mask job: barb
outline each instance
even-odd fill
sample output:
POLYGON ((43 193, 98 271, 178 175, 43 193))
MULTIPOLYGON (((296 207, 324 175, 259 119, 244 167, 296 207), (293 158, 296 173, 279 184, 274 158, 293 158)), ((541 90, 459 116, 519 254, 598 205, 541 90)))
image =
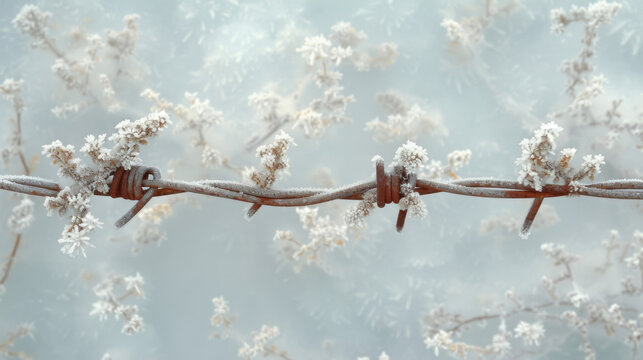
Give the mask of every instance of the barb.
MULTIPOLYGON (((215 180, 183 181, 161 179, 160 173, 157 168, 132 167, 133 174, 119 169, 109 182, 111 191, 107 193, 94 193, 100 196, 122 197, 139 201, 115 225, 121 227, 134 217, 152 197, 169 195, 187 192, 223 198, 266 206, 291 207, 308 206, 338 200, 361 200, 364 193, 375 188, 378 194, 378 206, 382 207, 389 202, 399 203, 401 185, 405 183, 422 196, 444 192, 456 195, 493 198, 514 199, 535 199, 521 231, 526 234, 544 198, 572 195, 616 199, 626 199, 639 200, 643 199, 643 179, 614 180, 574 186, 549 184, 544 185, 541 191, 537 191, 516 181, 487 178, 473 178, 441 182, 419 178, 415 179, 415 174, 406 174, 397 167, 391 176, 385 172, 383 164, 378 162, 376 169, 378 181, 365 181, 334 189, 320 188, 304 188, 279 190, 260 188, 243 184, 239 182, 215 180), (147 179, 150 174, 153 178, 147 179)), ((51 180, 30 176, 0 175, 0 189, 25 194, 39 196, 56 196, 61 189, 59 184, 51 180)), ((396 226, 400 232, 404 224, 405 215, 400 210, 396 226)))

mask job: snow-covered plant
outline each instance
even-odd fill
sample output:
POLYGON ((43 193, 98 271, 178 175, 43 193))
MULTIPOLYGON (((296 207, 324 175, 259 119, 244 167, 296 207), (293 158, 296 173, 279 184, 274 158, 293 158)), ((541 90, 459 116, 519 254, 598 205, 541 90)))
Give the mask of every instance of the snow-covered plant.
POLYGON ((546 335, 546 326, 563 325, 582 339, 578 350, 583 352, 586 359, 595 359, 596 355, 593 343, 597 336, 615 336, 632 349, 632 358, 637 358, 639 345, 643 338, 643 325, 637 309, 628 312, 629 318, 625 315, 617 301, 628 302, 632 296, 635 303, 643 294, 643 269, 636 265, 635 270, 641 277, 641 283, 636 285, 631 276, 626 276, 621 282, 623 286, 620 293, 590 293, 586 290, 594 282, 600 286, 601 278, 609 271, 622 276, 624 268, 630 267, 643 245, 643 233, 636 230, 631 241, 625 244, 617 243, 614 230, 606 250, 607 258, 615 248, 623 247, 624 251, 618 261, 596 270, 595 262, 591 257, 587 259, 567 251, 562 244, 546 243, 541 246, 542 253, 552 261, 554 268, 563 270, 554 277, 543 275, 540 282, 540 291, 526 299, 521 297, 513 290, 506 291, 505 297, 510 302, 497 304, 497 313, 486 308, 482 315, 466 317, 458 313, 450 313, 440 306, 430 311, 424 319, 427 347, 447 350, 451 353, 465 358, 468 352, 476 352, 482 357, 496 358, 520 354, 519 344, 511 343, 512 339, 522 339, 522 345, 529 348, 541 347, 546 335), (489 345, 481 346, 453 340, 456 335, 460 337, 475 324, 483 325, 492 320, 500 321, 499 333, 493 336, 493 342, 489 345), (513 332, 506 331, 506 324, 514 318, 518 318, 513 332), (592 278, 584 276, 589 271, 600 270, 601 276, 592 278), (589 332, 595 327, 597 332, 589 332))
POLYGON ((387 121, 381 121, 378 117, 366 123, 364 130, 372 132, 374 140, 381 143, 397 141, 414 140, 421 136, 429 135, 438 136, 446 136, 448 132, 439 114, 429 114, 416 104, 408 106, 404 100, 394 93, 389 92, 377 95, 377 101, 388 111, 387 121))
POLYGON ((343 53, 348 56, 346 57, 355 67, 359 71, 367 71, 374 67, 384 69, 393 64, 398 57, 397 44, 388 42, 379 44, 373 50, 364 50, 362 44, 367 39, 367 35, 363 32, 355 29, 349 22, 339 22, 331 27, 331 33, 328 38, 340 46, 331 50, 331 58, 334 54, 339 54, 343 53))
POLYGON ((243 175, 246 182, 251 183, 261 188, 269 189, 282 174, 287 174, 287 170, 289 166, 289 162, 286 153, 290 146, 296 145, 291 136, 282 131, 274 137, 274 141, 271 144, 259 146, 256 151, 256 156, 261 160, 262 169, 257 169, 253 166, 244 168, 243 175))
POLYGON ((596 56, 595 46, 598 40, 598 31, 601 26, 609 24, 623 6, 618 3, 601 0, 584 7, 574 6, 567 12, 562 9, 555 9, 551 11, 552 32, 563 34, 571 24, 579 22, 584 24, 584 36, 580 39, 583 46, 577 58, 563 61, 562 72, 567 78, 567 83, 565 91, 572 99, 571 103, 564 109, 550 113, 549 118, 560 119, 566 117, 572 120, 578 119, 583 126, 599 126, 607 129, 607 134, 600 139, 608 148, 612 147, 622 133, 626 133, 639 140, 638 148, 643 150, 643 119, 630 116, 623 116, 622 111, 623 98, 616 98, 608 101, 602 99, 606 92, 605 87, 607 80, 602 74, 595 74, 596 67, 591 62, 596 56))
POLYGON ((68 102, 54 107, 51 111, 56 117, 63 118, 70 112, 78 112, 81 107, 87 106, 88 102, 100 104, 111 113, 120 110, 122 105, 117 98, 111 83, 122 75, 128 75, 135 78, 140 77, 136 64, 129 60, 135 48, 138 36, 137 27, 138 15, 134 14, 125 15, 123 19, 125 26, 121 31, 106 29, 104 41, 98 34, 87 34, 77 28, 71 32, 72 36, 70 48, 64 50, 60 48, 56 39, 52 37, 49 25, 49 20, 52 14, 39 8, 35 5, 28 4, 23 6, 12 22, 14 27, 31 38, 33 47, 45 49, 52 53, 56 58, 51 68, 52 72, 58 76, 68 90, 72 90, 88 99, 77 103, 68 102))
POLYGON ((117 320, 122 316, 124 323, 121 333, 129 335, 143 331, 145 327, 143 322, 143 318, 139 315, 139 309, 137 305, 128 305, 124 304, 125 300, 131 297, 145 297, 142 288, 144 281, 143 277, 138 273, 133 276, 128 276, 110 275, 101 282, 94 286, 93 290, 99 300, 92 304, 91 316, 97 316, 100 321, 104 321, 112 315, 117 320))
POLYGON ((251 333, 253 345, 250 345, 245 341, 238 351, 238 356, 244 360, 250 360, 254 359, 260 355, 263 357, 267 357, 272 355, 277 356, 285 360, 289 359, 285 351, 280 351, 273 345, 269 345, 267 344, 279 335, 279 331, 278 327, 274 326, 271 327, 263 324, 260 331, 255 331, 251 333))
POLYGON ((541 125, 539 129, 535 130, 533 138, 521 140, 522 155, 516 160, 516 164, 521 166, 518 181, 533 188, 537 191, 541 191, 544 184, 553 177, 553 182, 562 182, 567 185, 576 185, 581 180, 588 178, 593 181, 595 175, 601 172, 601 166, 605 164, 604 157, 600 155, 585 155, 581 166, 577 171, 569 165, 576 152, 575 148, 565 148, 560 153, 560 157, 557 161, 551 158, 557 146, 556 141, 563 129, 553 121, 541 125))
MULTIPOLYGON (((23 147, 24 143, 22 131, 22 118, 24 107, 24 102, 21 96, 23 81, 9 78, 3 81, 0 85, 0 94, 6 99, 11 101, 14 113, 9 119, 11 123, 11 130, 8 139, 8 146, 1 149, 0 154, 5 167, 9 167, 10 163, 13 158, 18 158, 21 166, 21 173, 25 175, 29 175, 35 166, 36 156, 28 163, 23 147)), ((33 221, 33 203, 30 199, 23 197, 20 203, 13 208, 10 216, 7 221, 9 232, 14 236, 13 243, 11 250, 7 259, 0 267, 2 274, 0 278, 0 296, 5 290, 5 284, 11 271, 22 238, 22 234, 30 225, 33 221)))
POLYGON ((566 92, 573 97, 578 86, 583 86, 587 85, 589 79, 589 75, 593 73, 594 69, 593 65, 589 62, 595 55, 594 47, 598 39, 598 29, 601 25, 608 24, 611 20, 621 8, 621 4, 614 2, 609 2, 602 0, 584 7, 572 6, 568 13, 560 8, 552 10, 550 14, 552 24, 551 27, 552 31, 561 35, 569 24, 576 22, 581 22, 585 24, 585 32, 584 36, 581 40, 584 46, 577 59, 564 62, 562 71, 568 78, 566 92))
POLYGON ((11 233, 17 235, 22 233, 25 229, 29 227, 33 220, 33 201, 27 198, 23 198, 21 202, 16 206, 12 209, 12 213, 8 220, 8 226, 11 233))
POLYGON ((52 159, 53 164, 59 166, 58 175, 72 180, 74 185, 63 188, 56 197, 47 197, 45 201, 45 207, 50 215, 56 212, 61 216, 66 214, 69 210, 73 212, 58 241, 62 246, 61 251, 72 256, 80 254, 86 257, 86 249, 93 246, 89 241, 89 234, 96 228, 103 224, 89 212, 91 206, 90 199, 94 192, 107 193, 109 190, 108 179, 119 166, 127 170, 140 161, 139 156, 141 145, 147 144, 149 138, 154 137, 170 123, 167 113, 163 111, 153 113, 135 121, 125 120, 116 125, 117 132, 111 135, 108 139, 114 144, 112 148, 104 148, 105 134, 97 136, 89 135, 85 138, 85 144, 80 150, 92 160, 93 167, 82 164, 80 159, 75 157, 75 150, 73 145, 63 145, 58 139, 48 145, 43 146, 42 155, 52 159))
POLYGON ((23 323, 14 331, 9 333, 6 339, 0 341, 0 355, 8 357, 15 358, 23 360, 29 360, 33 358, 26 353, 22 351, 13 350, 12 348, 15 346, 15 342, 21 338, 28 337, 33 338, 33 334, 35 330, 35 326, 30 323, 23 323))
MULTIPOLYGON (((245 340, 238 350, 238 356, 245 360, 251 360, 260 356, 263 357, 275 356, 284 360, 290 360, 286 351, 279 350, 275 345, 269 343, 279 335, 279 328, 275 326, 262 325, 260 331, 254 331, 251 333, 252 339, 252 346, 245 340)), ((211 299, 214 306, 214 313, 210 323, 218 329, 211 337, 218 339, 231 338, 240 341, 241 336, 233 332, 232 325, 236 321, 236 317, 230 314, 230 309, 226 300, 222 296, 211 299), (217 332, 222 328, 223 332, 217 332)))
POLYGON ((335 248, 344 246, 348 240, 347 231, 347 226, 343 224, 341 225, 332 224, 329 216, 318 216, 318 208, 303 207, 295 209, 299 216, 303 229, 307 231, 310 243, 303 243, 297 240, 291 231, 277 230, 273 239, 282 254, 290 261, 294 261, 296 264, 294 268, 296 272, 300 271, 304 265, 309 265, 314 264, 324 269, 326 265, 324 263, 322 255, 327 252, 332 252, 335 248))
POLYGON ((212 337, 217 338, 227 338, 230 334, 232 325, 235 320, 234 316, 230 315, 230 310, 227 301, 221 296, 219 297, 214 297, 212 301, 214 308, 214 313, 211 319, 211 324, 218 329, 222 328, 223 332, 216 332, 212 334, 212 337))
POLYGON ((465 150, 455 150, 447 155, 447 163, 445 164, 438 160, 431 160, 431 162, 424 167, 424 171, 420 173, 420 177, 432 179, 441 179, 446 175, 451 179, 458 179, 457 171, 469 163, 472 154, 471 150, 467 149, 465 150))
POLYGON ((0 94, 12 103, 14 111, 14 115, 10 117, 10 121, 12 124, 12 130, 8 139, 8 146, 1 149, 0 152, 4 165, 7 166, 13 157, 18 156, 22 163, 24 172, 29 173, 29 167, 25 159, 23 152, 23 141, 21 131, 21 119, 24 108, 24 102, 20 94, 22 90, 23 80, 15 80, 11 78, 6 78, 0 85, 0 94))
POLYGON ((512 13, 518 5, 519 1, 511 0, 506 1, 500 5, 496 5, 496 1, 486 0, 482 14, 474 16, 463 18, 458 21, 448 17, 444 18, 440 25, 446 30, 446 36, 449 41, 449 52, 456 56, 460 62, 472 59, 478 54, 480 44, 484 42, 484 32, 497 18, 501 18, 512 13))
POLYGON ((193 147, 201 149, 201 163, 207 167, 215 167, 227 161, 220 154, 207 140, 206 130, 216 124, 220 124, 223 120, 222 112, 215 109, 211 106, 209 100, 202 100, 197 97, 197 93, 186 92, 184 95, 188 102, 188 106, 180 104, 176 105, 161 97, 159 93, 147 88, 140 95, 152 104, 150 111, 171 111, 179 120, 175 128, 176 131, 192 132, 196 135, 193 141, 193 147))
POLYGON ((335 123, 344 123, 352 121, 345 114, 348 104, 355 102, 355 96, 342 94, 344 87, 339 84, 344 76, 338 66, 343 62, 349 62, 359 71, 370 71, 373 67, 383 69, 394 63, 398 56, 397 47, 394 43, 384 43, 379 45, 372 51, 362 49, 362 44, 366 38, 366 34, 354 28, 350 23, 340 22, 331 27, 331 34, 327 37, 323 35, 306 37, 302 45, 295 50, 302 56, 312 73, 299 83, 295 91, 289 96, 279 95, 270 87, 259 93, 253 93, 249 98, 249 103, 256 111, 261 121, 268 125, 267 135, 257 135, 249 141, 249 147, 262 142, 271 134, 287 123, 293 123, 293 129, 301 128, 307 138, 322 135, 328 126, 335 123), (307 88, 303 85, 310 80, 314 81, 318 88, 323 90, 322 96, 312 99, 304 109, 297 110, 297 100, 302 97, 302 92, 307 88))
POLYGON ((341 93, 344 88, 338 84, 344 75, 335 69, 342 61, 352 55, 351 47, 332 46, 331 42, 322 35, 306 38, 304 44, 297 50, 306 61, 308 65, 316 69, 314 79, 317 86, 324 89, 323 97, 315 99, 305 108, 297 113, 294 120, 293 128, 302 128, 306 136, 320 136, 330 124, 335 123, 351 122, 344 114, 348 104, 354 102, 355 98, 351 95, 345 95, 341 93))
POLYGON ((514 328, 515 338, 521 338, 526 345, 533 345, 538 346, 541 338, 544 337, 545 331, 543 327, 542 323, 538 322, 532 324, 522 321, 514 328))
POLYGON ((344 220, 347 225, 351 228, 359 229, 364 228, 366 224, 364 219, 370 215, 375 209, 375 205, 377 201, 377 194, 375 189, 365 192, 362 198, 356 206, 352 207, 345 212, 344 216, 344 220))

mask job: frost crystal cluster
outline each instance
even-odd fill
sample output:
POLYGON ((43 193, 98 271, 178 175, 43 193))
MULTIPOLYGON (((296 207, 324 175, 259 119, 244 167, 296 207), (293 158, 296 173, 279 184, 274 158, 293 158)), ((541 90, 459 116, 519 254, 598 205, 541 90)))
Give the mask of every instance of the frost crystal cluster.
POLYGON ((221 296, 219 297, 214 297, 212 301, 214 308, 214 313, 211 319, 211 325, 217 328, 223 328, 223 332, 216 332, 211 335, 215 338, 227 338, 230 334, 232 325, 235 319, 230 313, 230 309, 226 300, 221 296))
POLYGON ((289 162, 286 153, 291 145, 296 145, 291 136, 282 131, 275 136, 273 143, 267 145, 263 145, 257 148, 256 155, 260 160, 263 168, 259 170, 254 167, 245 168, 243 174, 244 178, 248 182, 250 182, 261 188, 270 188, 282 173, 286 173, 289 166, 289 162))
POLYGON ((139 309, 137 305, 128 305, 124 304, 125 300, 131 297, 145 297, 142 288, 145 279, 137 272, 135 276, 123 276, 111 275, 94 287, 93 292, 100 299, 92 304, 91 316, 97 316, 100 321, 108 319, 111 315, 116 319, 122 316, 124 323, 121 333, 129 335, 143 331, 145 327, 143 322, 143 318, 139 315, 139 309), (121 290, 121 294, 116 292, 121 290))
POLYGON ((428 135, 439 136, 443 136, 449 134, 446 129, 439 114, 430 114, 425 111, 416 104, 409 106, 397 95, 393 93, 377 94, 377 101, 388 111, 387 121, 384 122, 377 118, 366 123, 364 130, 369 131, 374 133, 373 137, 375 141, 383 143, 388 142, 408 140, 414 140, 420 136, 428 135))
POLYGON ((20 203, 12 209, 12 213, 8 220, 9 230, 14 234, 20 234, 29 227, 33 220, 33 202, 27 198, 23 198, 20 203))
POLYGON ((57 241, 62 245, 61 252, 74 256, 81 254, 85 257, 87 247, 94 247, 89 241, 89 234, 96 228, 103 224, 89 212, 91 206, 90 199, 94 192, 107 193, 109 189, 109 178, 118 167, 122 167, 127 170, 139 162, 140 146, 147 144, 149 138, 154 137, 170 123, 168 115, 162 110, 135 121, 125 120, 116 125, 117 132, 110 136, 109 140, 114 144, 112 148, 104 148, 106 135, 88 135, 85 139, 85 144, 80 150, 92 160, 93 167, 81 164, 81 160, 75 157, 75 149, 73 145, 63 145, 58 139, 48 145, 43 146, 42 154, 52 160, 53 164, 59 166, 58 175, 72 180, 75 185, 64 187, 56 197, 47 197, 44 204, 50 215, 56 212, 62 216, 71 210, 70 222, 65 226, 61 238, 57 241))
POLYGON ((315 264, 323 268, 326 267, 321 256, 324 252, 332 252, 335 248, 344 246, 348 240, 346 225, 336 225, 332 224, 329 216, 319 216, 318 213, 319 208, 313 208, 305 207, 296 209, 304 230, 308 231, 310 243, 302 243, 296 240, 291 231, 287 231, 277 230, 273 239, 277 244, 278 247, 288 260, 293 260, 299 263, 294 267, 297 272, 305 265, 315 264))
POLYGON ((342 95, 343 87, 338 83, 344 75, 336 68, 345 60, 350 61, 358 71, 369 71, 372 67, 385 68, 391 65, 398 56, 396 44, 386 43, 377 46, 373 54, 359 49, 360 45, 366 38, 366 34, 353 28, 350 23, 340 22, 331 28, 332 32, 328 38, 322 35, 306 38, 303 45, 297 49, 309 66, 315 68, 314 79, 317 86, 324 89, 323 97, 311 101, 308 107, 298 112, 295 116, 293 128, 301 128, 307 136, 318 136, 322 134, 327 126, 333 123, 342 123, 352 121, 344 114, 348 104, 355 101, 354 95, 342 95))
POLYGON ((244 360, 251 360, 260 355, 265 356, 275 352, 274 345, 268 346, 268 343, 279 335, 279 329, 275 326, 271 327, 263 324, 260 331, 254 332, 252 334, 253 345, 249 345, 246 341, 238 351, 238 356, 244 360))
POLYGON ((97 102, 110 112, 119 111, 122 107, 112 86, 112 81, 117 79, 124 75, 134 78, 140 77, 138 65, 130 59, 136 45, 138 36, 137 23, 140 17, 135 14, 126 15, 123 19, 125 26, 121 31, 117 31, 109 29, 105 31, 105 40, 99 34, 88 34, 78 27, 71 31, 71 39, 69 48, 64 50, 59 47, 59 43, 52 37, 49 25, 49 20, 52 14, 31 4, 23 6, 12 22, 14 27, 31 38, 33 47, 42 48, 52 53, 56 59, 50 69, 62 82, 67 90, 75 91, 83 97, 82 102, 73 97, 73 102, 67 101, 50 109, 57 118, 64 118, 71 112, 78 112, 80 108, 86 107, 92 102, 97 102))
POLYGON ((554 182, 562 182, 568 185, 573 182, 577 182, 585 178, 593 180, 595 175, 601 172, 601 166, 605 164, 604 157, 600 155, 585 155, 581 166, 577 171, 569 165, 576 152, 575 148, 567 148, 563 149, 558 160, 551 159, 557 146, 556 141, 563 129, 553 121, 542 125, 539 129, 534 132, 534 136, 529 139, 523 139, 520 144, 523 153, 515 162, 522 167, 519 173, 518 181, 541 192, 544 184, 552 177, 554 182))
POLYGON ((175 128, 176 131, 189 131, 195 133, 196 136, 193 141, 193 146, 201 149, 201 163, 207 167, 216 167, 224 161, 217 150, 211 146, 207 139, 206 130, 210 128, 215 124, 220 124, 223 120, 222 112, 217 110, 211 106, 209 100, 202 100, 197 97, 197 93, 185 92, 184 97, 189 102, 188 106, 180 104, 175 106, 173 103, 161 97, 159 93, 147 88, 140 95, 152 104, 150 111, 171 111, 179 120, 175 128))

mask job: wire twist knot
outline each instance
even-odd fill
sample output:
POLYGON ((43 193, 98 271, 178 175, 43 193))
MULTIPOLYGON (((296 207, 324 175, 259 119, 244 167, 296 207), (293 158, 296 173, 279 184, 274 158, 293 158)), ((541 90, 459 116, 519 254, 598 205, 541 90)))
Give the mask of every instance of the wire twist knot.
MULTIPOLYGON (((417 177, 415 173, 407 173, 405 169, 401 166, 395 166, 391 173, 386 173, 383 160, 379 159, 376 162, 376 180, 377 202, 378 207, 382 208, 387 204, 394 203, 398 204, 400 200, 405 196, 402 190, 402 185, 408 185, 411 189, 415 189, 417 177)), ((396 228, 398 232, 402 231, 404 226, 407 210, 400 210, 397 217, 396 228)))
POLYGON ((162 179, 158 168, 141 166, 132 166, 129 170, 125 170, 122 166, 118 168, 113 175, 110 187, 109 194, 112 198, 122 198, 130 200, 138 200, 136 204, 116 222, 115 227, 120 228, 126 224, 148 203, 155 194, 156 188, 143 189, 143 181, 149 179, 150 175, 156 180, 162 179))

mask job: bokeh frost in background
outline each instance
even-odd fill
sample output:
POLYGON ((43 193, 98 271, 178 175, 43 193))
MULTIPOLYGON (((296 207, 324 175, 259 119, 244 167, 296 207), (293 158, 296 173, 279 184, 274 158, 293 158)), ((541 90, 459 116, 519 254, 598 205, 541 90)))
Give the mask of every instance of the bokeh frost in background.
MULTIPOLYGON (((0 305, 0 335, 15 330, 21 322, 34 323, 34 339, 21 339, 14 347, 40 359, 99 359, 107 352, 115 359, 236 358, 239 346, 264 324, 279 327, 280 335, 272 342, 292 359, 354 359, 361 355, 376 358, 383 350, 393 359, 431 358, 435 352, 426 349, 426 314, 441 306, 466 318, 497 310, 509 288, 526 299, 542 299, 541 276, 555 274, 540 245, 552 241, 581 256, 586 272, 577 276, 593 300, 617 291, 621 274, 600 275, 591 271, 603 261, 602 243, 614 228, 626 242, 641 225, 641 202, 583 198, 547 199, 553 219, 534 229, 528 240, 519 239, 516 229, 481 231, 481 226, 496 217, 511 225, 511 215, 521 221, 531 203, 526 200, 481 199, 441 194, 424 197, 429 213, 424 220, 408 219, 402 235, 395 231, 396 206, 376 210, 362 232, 350 232, 347 244, 323 256, 325 268, 304 265, 298 273, 272 240, 277 230, 290 230, 299 241, 309 241, 294 209, 264 207, 249 221, 244 218, 247 204, 199 196, 182 196, 172 203, 172 213, 159 225, 166 237, 159 246, 142 246, 138 254, 131 253, 140 219, 117 231, 111 225, 130 205, 123 200, 93 198, 92 213, 106 224, 94 233, 87 258, 71 258, 60 252, 56 241, 66 219, 47 215, 35 198, 34 223, 26 233, 0 305), (129 336, 121 334, 121 321, 102 321, 88 315, 96 298, 92 287, 110 273, 133 275, 143 275, 145 299, 135 299, 146 324, 145 332, 129 336), (235 319, 231 339, 211 339, 212 297, 224 296, 235 319)), ((23 79, 25 154, 40 154, 41 146, 57 139, 80 148, 86 135, 109 133, 120 120, 144 117, 152 105, 138 94, 148 87, 175 104, 189 104, 183 93, 192 91, 222 113, 223 120, 204 131, 207 140, 232 167, 258 166, 253 149, 247 150, 246 142, 267 129, 247 100, 251 94, 271 90, 285 98, 303 86, 296 111, 324 92, 308 79, 306 60, 296 51, 308 37, 331 34, 331 26, 343 21, 368 35, 363 47, 371 50, 381 43, 395 43, 400 56, 389 66, 361 71, 347 60, 340 63, 342 94, 355 96, 344 113, 352 122, 332 124, 319 136, 307 137, 302 129, 284 125, 298 146, 289 149, 290 175, 279 179, 274 188, 328 186, 318 180, 328 172, 336 186, 373 178, 372 156, 379 154, 389 163, 404 138, 378 143, 364 127, 374 118, 385 120, 387 115, 376 96, 389 91, 442 121, 442 131, 416 134, 415 142, 427 149, 430 159, 444 162, 452 150, 471 149, 471 159, 458 176, 517 179, 518 143, 570 102, 560 68, 564 60, 575 58, 581 49, 582 24, 572 24, 562 36, 550 32, 550 9, 571 7, 571 1, 492 1, 491 14, 483 1, 213 1, 35 1, 40 10, 51 12, 50 33, 61 47, 69 45, 70 31, 104 34, 104 29, 122 29, 124 15, 138 13, 138 40, 129 66, 136 74, 111 82, 122 108, 115 111, 91 103, 59 120, 49 109, 66 102, 77 103, 88 100, 65 86, 50 70, 55 58, 49 51, 29 48, 30 39, 10 23, 25 3, 3 0, 0 4, 0 79, 23 79), (443 21, 489 15, 478 37, 463 46, 450 41, 443 21)), ((627 0, 610 25, 601 26, 593 64, 607 79, 605 99, 623 99, 623 118, 640 119, 643 111, 642 5, 627 0)), ((641 139, 624 134, 612 147, 604 143, 606 128, 584 126, 576 119, 563 118, 559 148, 576 147, 579 154, 602 153, 607 161, 598 179, 641 177, 641 139)), ((145 146, 140 157, 146 165, 159 167, 164 176, 187 180, 204 178, 240 180, 239 174, 225 166, 203 167, 200 149, 193 145, 192 134, 168 130, 145 146)), ((579 358, 580 335, 559 322, 548 323, 539 347, 522 347, 518 338, 508 357, 579 358)), ((631 348, 624 344, 625 331, 609 338, 600 328, 589 335, 599 358, 630 356, 631 348)), ((489 345, 499 325, 497 320, 465 333, 462 342, 489 345)), ((349 202, 335 202, 319 206, 319 214, 340 225, 349 202)), ((35 166, 34 175, 58 180, 54 167, 44 158, 35 166)), ((7 219, 16 200, 2 193, 0 218, 7 219)), ((539 317, 523 315, 507 319, 507 329, 514 330, 520 319, 533 324, 539 317)), ((3 229, 0 255, 9 254, 13 236, 3 229)), ((622 306, 640 309, 640 295, 624 299, 622 306)), ((9 118, 12 110, 10 102, 1 102, 0 118, 9 118)), ((0 134, 10 134, 11 123, 0 121, 0 134)), ((17 173, 21 170, 15 162, 2 173, 17 173)))

